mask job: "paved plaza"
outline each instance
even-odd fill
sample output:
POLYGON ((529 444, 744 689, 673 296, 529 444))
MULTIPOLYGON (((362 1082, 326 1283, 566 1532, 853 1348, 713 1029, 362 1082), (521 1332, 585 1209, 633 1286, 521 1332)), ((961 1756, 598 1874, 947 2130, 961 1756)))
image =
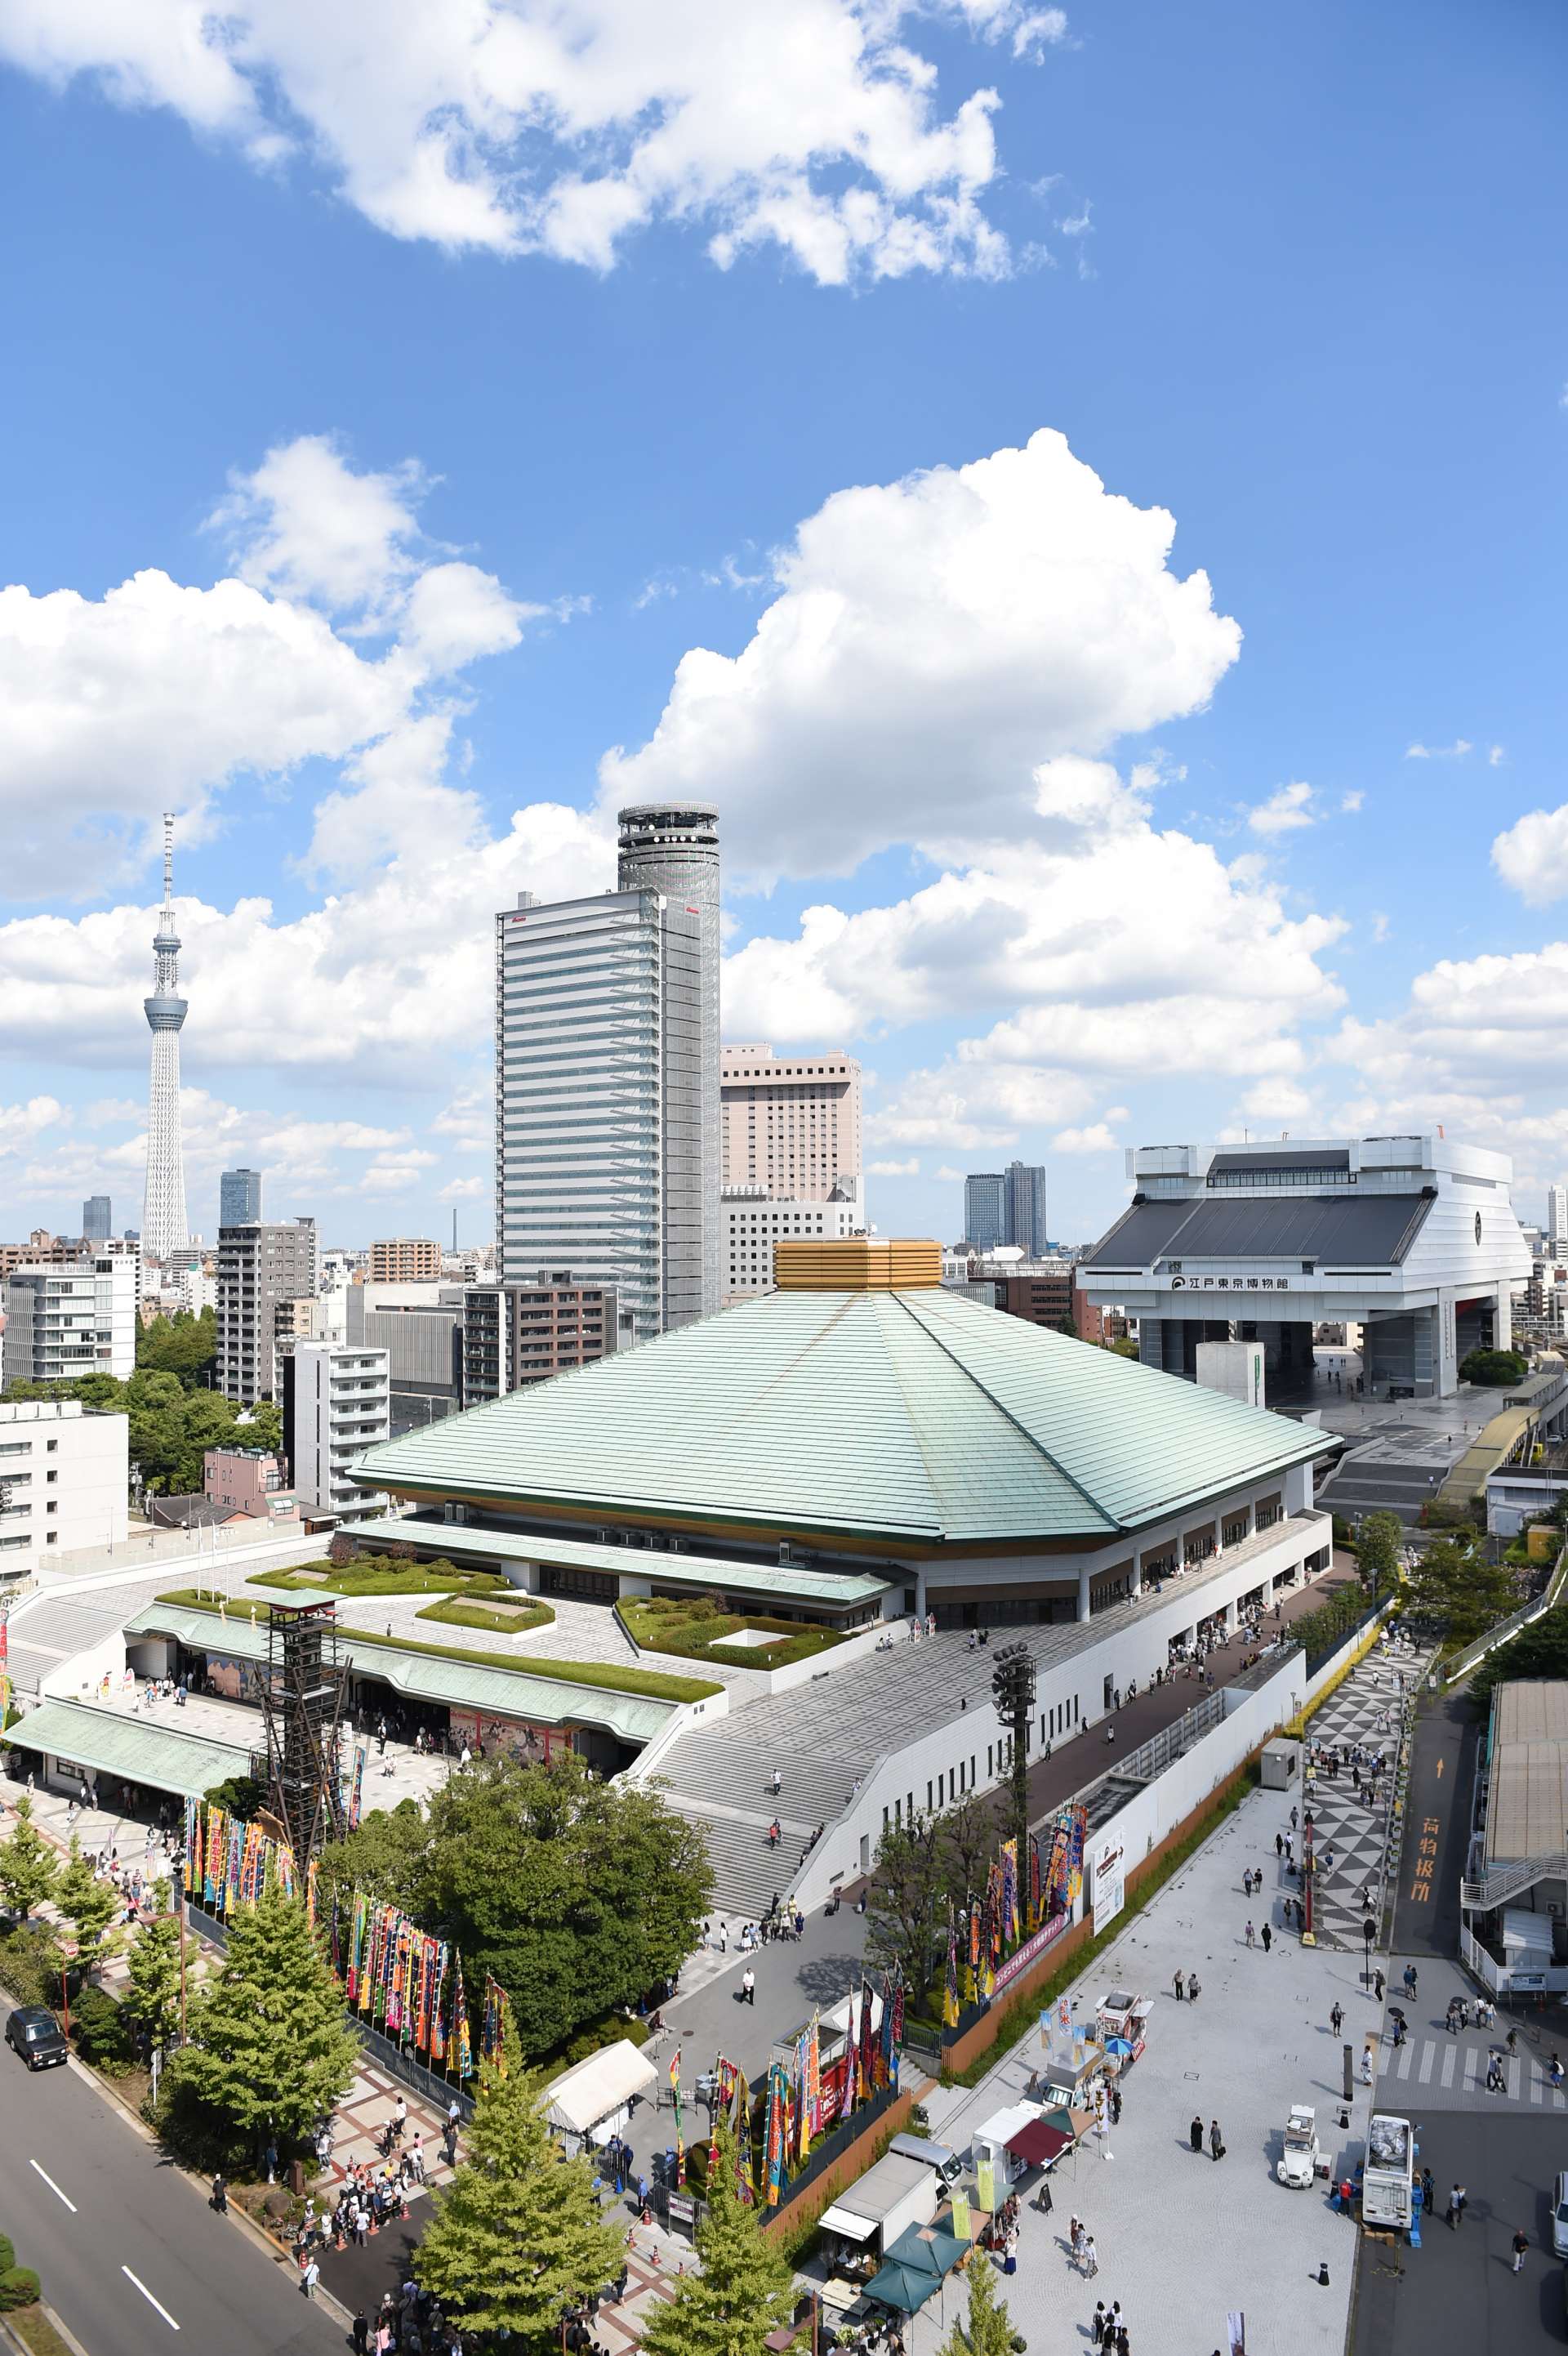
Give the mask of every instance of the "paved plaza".
MULTIPOLYGON (((1351 2104, 1342 2104, 1342 2044, 1380 2035, 1382 2010, 1361 1982, 1358 1957, 1328 1948, 1307 1949, 1279 1926, 1274 1837, 1285 1829, 1296 1793, 1255 1792, 1075 1985, 1072 1994, 1081 2019, 1117 1984, 1156 1997, 1147 2049, 1126 2078, 1122 2123, 1098 2147, 1092 2137, 1054 2172, 1051 2216, 1023 2209, 1018 2274, 999 2286, 1035 2356, 1083 2350, 1096 2298, 1121 2300, 1135 2356, 1201 2356, 1224 2346, 1228 2311, 1245 2312, 1248 2356, 1339 2356, 1347 2329, 1357 2229, 1329 2210, 1325 2190, 1286 2190, 1273 2177, 1291 2103, 1313 2103, 1325 2154, 1338 2164, 1350 2140, 1364 2135, 1370 2095, 1359 2082, 1351 2104), (1085 2282, 1070 2262, 1066 2236, 1071 2213, 1082 2217, 1098 2244, 1099 2278, 1085 2282), (1219 2120, 1227 2153, 1219 2164, 1189 2149, 1189 2120, 1219 2120), (1177 2004, 1172 1979, 1177 1969, 1200 1976, 1200 2001, 1177 2004), (1247 1918, 1274 1922, 1273 1952, 1244 1944, 1247 1918), (1247 1868, 1264 1870, 1265 1894, 1247 1898, 1241 1879, 1247 1868), (1342 2040, 1332 2034, 1328 2016, 1337 1999, 1346 2014, 1342 2040), (1315 2279, 1327 2261, 1328 2286, 1315 2279)), ((976 2090, 936 2090, 926 2102, 933 2136, 960 2147, 990 2114, 1020 2098, 1041 2046, 1032 2035, 976 2090)), ((935 2356, 944 2330, 935 2301, 910 2334, 911 2356, 935 2356)))

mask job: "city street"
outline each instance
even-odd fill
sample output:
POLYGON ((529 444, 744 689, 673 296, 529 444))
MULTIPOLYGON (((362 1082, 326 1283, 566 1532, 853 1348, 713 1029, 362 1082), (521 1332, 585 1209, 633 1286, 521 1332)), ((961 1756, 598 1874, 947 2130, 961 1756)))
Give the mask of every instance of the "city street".
POLYGON ((113 2104, 99 2094, 75 2066, 31 2074, 7 2049, 1 2049, 0 2219, 16 2245, 17 2262, 39 2272, 45 2297, 91 2356, 165 2356, 173 2343, 213 2352, 213 2356, 308 2356, 341 2345, 342 2329, 327 2312, 306 2303, 287 2264, 266 2255, 245 2227, 212 2213, 202 2189, 165 2161, 113 2104))

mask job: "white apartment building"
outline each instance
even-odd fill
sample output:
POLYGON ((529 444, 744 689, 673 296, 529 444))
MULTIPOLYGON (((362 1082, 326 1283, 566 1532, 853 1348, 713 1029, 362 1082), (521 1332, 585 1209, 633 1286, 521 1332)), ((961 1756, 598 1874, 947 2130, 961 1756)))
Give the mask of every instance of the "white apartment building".
POLYGON ((179 1307, 197 1317, 207 1309, 217 1310, 217 1277, 198 1265, 180 1271, 176 1287, 179 1307))
POLYGON ((140 1273, 133 1255, 105 1253, 72 1265, 22 1266, 6 1278, 0 1299, 5 1316, 3 1365, 4 1381, 57 1382, 101 1373, 124 1381, 134 1372, 140 1273))
POLYGON ((725 1305, 770 1290, 773 1284, 773 1246, 781 1238, 840 1238, 861 1233, 864 1223, 858 1201, 778 1198, 761 1186, 730 1186, 721 1196, 726 1280, 725 1305))
POLYGON ((101 1414, 72 1401, 0 1401, 0 1599, 16 1580, 32 1575, 51 1552, 124 1542, 127 1535, 128 1418, 123 1414, 101 1414))
POLYGON ((780 1057, 768 1044, 728 1045, 721 1050, 721 1176, 725 1189, 759 1186, 784 1199, 826 1202, 837 1183, 861 1173, 861 1076, 859 1064, 842 1051, 823 1050, 780 1057))
POLYGON ((301 1339, 280 1363, 285 1454, 291 1469, 293 1488, 303 1507, 335 1514, 359 1510, 365 1494, 349 1478, 351 1469, 368 1448, 389 1439, 390 1431, 390 1376, 389 1354, 385 1349, 301 1339))
POLYGON ((1547 1238, 1554 1244, 1568 1238, 1568 1186, 1555 1183, 1547 1189, 1547 1238))

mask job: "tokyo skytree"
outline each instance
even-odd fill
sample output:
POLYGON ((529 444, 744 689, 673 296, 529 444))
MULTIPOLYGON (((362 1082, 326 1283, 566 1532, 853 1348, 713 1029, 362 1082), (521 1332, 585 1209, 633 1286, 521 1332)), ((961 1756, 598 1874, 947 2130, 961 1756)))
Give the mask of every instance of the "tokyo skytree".
POLYGON ((177 954, 181 945, 176 932, 172 890, 174 814, 164 814, 164 899, 154 945, 155 966, 155 993, 144 1001, 145 1016, 153 1033, 144 1205, 141 1239, 143 1257, 161 1259, 187 1245, 187 1234, 180 1108, 179 1033, 187 1012, 187 1001, 178 994, 177 954))

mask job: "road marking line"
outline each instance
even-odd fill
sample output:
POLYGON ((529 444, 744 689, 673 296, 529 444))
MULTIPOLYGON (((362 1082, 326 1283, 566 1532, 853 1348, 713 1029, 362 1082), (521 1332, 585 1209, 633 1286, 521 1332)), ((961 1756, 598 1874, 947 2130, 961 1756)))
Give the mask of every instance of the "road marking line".
POLYGON ((1472 2094, 1477 2091, 1479 2080, 1478 2055, 1475 2048, 1467 2051, 1464 2077, 1464 2091, 1472 2094))
POLYGON ((35 2158, 29 2158, 29 2165, 62 2202, 73 2213, 78 2213, 76 2204, 68 2198, 55 2181, 35 2158))
POLYGON ((1420 2070, 1418 2075, 1418 2083, 1424 2086, 1430 2080, 1435 2057, 1435 2048, 1428 2041, 1424 2047, 1420 2070))
POLYGON ((1445 2088, 1451 2087, 1453 2083, 1456 2065, 1458 2056, 1456 2047, 1451 2044, 1445 2052, 1441 2080, 1441 2084, 1445 2088))
POLYGON ((1522 2063, 1516 2057, 1507 2064, 1507 2094, 1510 2099, 1518 2099, 1521 2089, 1521 2078, 1522 2063))
POLYGON ((1416 2049, 1407 2041, 1402 2049, 1397 2075, 1402 2081, 1407 2078, 1416 2049))
POLYGON ((169 2325, 172 2329, 177 2332, 181 2327, 146 2286, 127 2265, 122 2265, 121 2270, 169 2325))

